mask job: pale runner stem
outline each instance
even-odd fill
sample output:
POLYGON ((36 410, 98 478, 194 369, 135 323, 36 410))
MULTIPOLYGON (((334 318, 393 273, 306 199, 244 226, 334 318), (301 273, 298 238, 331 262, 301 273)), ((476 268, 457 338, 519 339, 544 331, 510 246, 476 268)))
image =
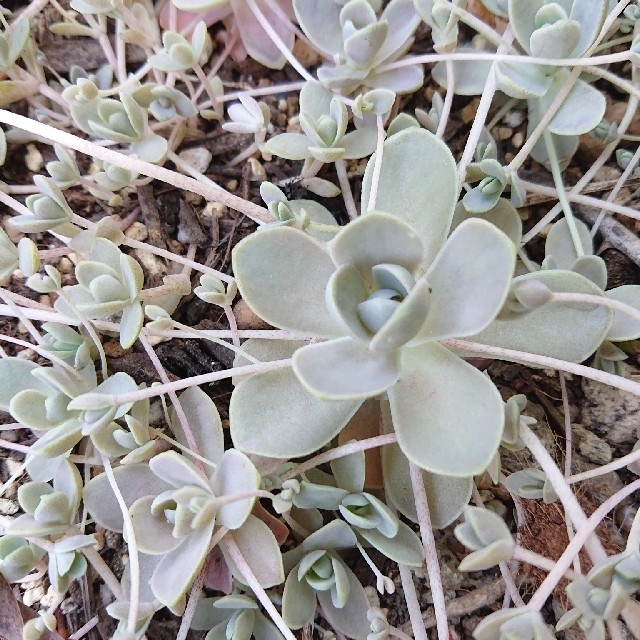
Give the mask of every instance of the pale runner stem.
POLYGON ((332 460, 373 448, 396 443, 397 439, 395 433, 372 437, 342 445, 324 453, 318 455, 300 464, 286 472, 281 477, 282 481, 294 478, 309 470, 332 460))
MULTIPOLYGON (((497 89, 496 62, 494 62, 491 67, 477 108, 473 124, 469 133, 458 167, 458 188, 457 193, 460 195, 466 176, 467 167, 472 160, 490 109, 493 98, 497 89)), ((498 49, 498 54, 502 53, 510 47, 514 37, 510 27, 507 27, 501 39, 498 49)))
POLYGON ((0 297, 14 312, 16 317, 20 320, 36 343, 40 345, 43 343, 43 339, 40 333, 23 312, 11 299, 4 295, 3 289, 0 287, 0 297))
POLYGON ((194 71, 197 77, 200 81, 209 99, 214 110, 219 110, 220 106, 218 100, 208 79, 201 66, 197 64, 193 68, 194 71))
POLYGON ((561 556, 556 562, 552 570, 547 576, 529 602, 528 607, 533 610, 540 610, 546 601, 571 565, 574 556, 578 554, 587 539, 595 530, 605 516, 628 496, 640 489, 640 478, 622 489, 608 499, 577 529, 576 534, 565 549, 561 556))
MULTIPOLYGON (((540 568, 547 572, 552 572, 557 562, 523 547, 516 545, 513 550, 513 558, 519 561, 523 562, 532 566, 540 568)), ((580 574, 568 568, 564 575, 564 576, 571 580, 575 580, 579 578, 580 574)))
MULTIPOLYGON (((587 518, 572 490, 550 454, 533 431, 521 421, 520 426, 520 434, 523 441, 541 467, 568 515, 578 530, 585 526, 587 518)), ((594 563, 602 562, 607 557, 606 552, 596 536, 590 536, 586 541, 586 548, 594 563)))
POLYGON ((569 293, 559 292, 561 293, 553 293, 551 300, 558 302, 584 302, 604 306, 620 312, 633 318, 640 321, 640 310, 637 309, 620 301, 611 298, 589 294, 569 293))
POLYGON ((75 632, 69 636, 69 640, 80 640, 85 637, 88 633, 92 629, 99 623, 100 619, 97 615, 92 618, 75 632))
MULTIPOLYGON (((188 419, 184 411, 175 391, 169 391, 168 394, 186 438, 189 448, 199 456, 200 452, 188 419)), ((161 380, 165 385, 170 383, 169 377, 152 347, 145 336, 140 335, 139 339, 146 353, 157 372, 161 380)), ((206 474, 203 463, 197 458, 195 458, 195 464, 202 472, 206 474)))
POLYGON ((368 211, 375 210, 382 164, 384 148, 384 142, 386 135, 384 128, 384 124, 381 116, 377 116, 376 120, 377 126, 377 141, 374 164, 372 174, 370 195, 369 193, 368 211))
POLYGON ((551 132, 545 127, 542 135, 549 160, 551 170, 559 201, 562 207, 577 257, 581 257, 585 254, 576 225, 572 210, 567 195, 561 173, 559 162, 551 132))
POLYGON ((415 640, 428 640, 428 637, 423 618, 415 586, 411 569, 406 565, 398 563, 398 567, 406 604, 415 640))
POLYGON ((220 202, 238 211, 259 222, 269 222, 274 221, 268 210, 234 195, 212 182, 206 183, 167 169, 101 146, 64 131, 0 108, 0 122, 29 132, 65 146, 92 157, 136 172, 149 177, 160 180, 174 187, 199 194, 209 200, 220 202))
MULTIPOLYGON (((640 220, 640 212, 630 207, 623 206, 610 202, 603 202, 601 199, 576 193, 569 191, 567 197, 569 201, 599 209, 603 208, 612 213, 618 213, 634 219, 640 220)), ((535 193, 554 198, 558 198, 555 188, 542 185, 521 179, 521 183, 527 192, 535 193)), ((527 239, 530 239, 529 234, 527 234, 527 239)))
POLYGON ((640 449, 638 449, 605 465, 584 472, 569 476, 566 479, 569 484, 573 484, 582 481, 597 477, 618 469, 640 460, 640 449))
POLYGON ((127 76, 126 65, 126 43, 121 34, 126 27, 124 20, 118 18, 116 21, 116 38, 115 36, 117 65, 116 71, 118 82, 118 84, 123 84, 126 80, 127 76))
POLYGON ((179 629, 175 640, 186 640, 198 603, 203 590, 208 560, 208 556, 204 565, 195 580, 191 588, 187 605, 183 613, 179 629))
POLYGON ((423 547, 425 555, 428 574, 436 621, 438 640, 449 640, 448 620, 440 572, 440 568, 431 521, 428 502, 423 480, 422 469, 409 460, 411 482, 413 491, 423 547))
POLYGON ((442 112, 440 115, 437 129, 435 135, 439 138, 443 138, 450 114, 454 95, 455 93, 455 80, 454 65, 450 60, 446 60, 445 64, 446 70, 447 87, 443 104, 442 112))
POLYGON ((258 87, 230 93, 226 94, 220 98, 220 102, 226 102, 234 100, 238 100, 240 96, 253 96, 253 97, 298 91, 304 86, 305 82, 298 81, 296 82, 286 83, 278 85, 273 85, 266 87, 258 87))
POLYGON ((119 581, 94 547, 86 547, 81 549, 82 553, 100 576, 104 582, 111 591, 116 599, 121 601, 126 599, 119 581))
MULTIPOLYGON (((223 371, 209 373, 155 386, 129 393, 112 395, 100 394, 100 398, 104 401, 108 399, 118 406, 146 398, 151 398, 175 391, 179 391, 192 386, 210 383, 236 376, 247 375, 269 371, 291 366, 291 358, 282 360, 266 362, 259 365, 251 365, 233 368, 223 371)), ((85 396, 80 396, 75 400, 92 395, 85 394, 85 396)))
POLYGON ((231 536, 227 536, 219 543, 224 547, 236 564, 248 585, 253 591, 264 608, 270 616, 273 622, 284 636, 286 640, 296 640, 295 636, 288 627, 262 587, 231 536))
POLYGON ((582 365, 576 364, 553 358, 505 348, 492 346, 455 339, 441 340, 443 345, 456 351, 469 352, 476 354, 481 354, 499 359, 514 361, 520 361, 550 369, 554 369, 588 378, 631 393, 640 396, 640 383, 582 365))
POLYGON ((346 162, 341 158, 335 161, 336 170, 338 179, 342 193, 346 209, 351 220, 357 218, 358 214, 357 208, 353 196, 346 169, 346 162))
POLYGON ((631 551, 638 552, 640 545, 640 508, 636 513, 633 520, 627 540, 626 546, 626 550, 631 551))
MULTIPOLYGON (((561 372, 557 373, 559 377, 562 399, 565 428, 565 449, 564 472, 565 482, 571 474, 573 447, 573 433, 571 421, 569 401, 567 392, 565 375, 561 372)), ((569 515, 565 513, 565 522, 569 542, 574 534, 573 524, 569 515)), ((581 572, 581 568, 579 556, 574 557, 574 569, 579 575, 581 572)))
POLYGON ((123 496, 117 484, 111 465, 109 458, 105 455, 101 455, 106 475, 122 514, 124 523, 124 531, 127 539, 129 560, 130 576, 129 599, 129 609, 127 621, 127 632, 131 634, 135 634, 138 612, 140 592, 140 569, 137 544, 133 523, 123 496))
POLYGON ((237 323, 233 310, 231 305, 225 305, 223 308, 226 316, 229 323, 230 328, 232 337, 233 345, 240 348, 240 340, 237 323))
POLYGON ((286 59, 291 65, 303 78, 309 82, 316 82, 315 78, 309 74, 306 70, 287 47, 258 6, 254 0, 246 0, 248 6, 262 27, 286 59))

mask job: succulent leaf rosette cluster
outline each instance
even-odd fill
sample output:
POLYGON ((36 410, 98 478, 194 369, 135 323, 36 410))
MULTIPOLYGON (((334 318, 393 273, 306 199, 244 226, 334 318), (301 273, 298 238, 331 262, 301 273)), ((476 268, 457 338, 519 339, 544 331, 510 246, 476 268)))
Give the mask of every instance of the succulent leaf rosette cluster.
MULTIPOLYGON (((275 326, 299 332, 313 339, 311 343, 294 345, 293 371, 272 371, 239 382, 231 400, 231 430, 237 448, 273 457, 295 457, 315 451, 338 433, 366 398, 387 392, 398 443, 407 457, 427 471, 467 477, 484 470, 498 447, 504 423, 504 410, 498 391, 486 376, 438 342, 444 339, 474 335, 486 328, 498 315, 507 296, 515 264, 515 247, 506 235, 489 222, 480 219, 464 220, 447 239, 455 204, 455 163, 448 149, 430 133, 414 129, 397 134, 387 141, 378 195, 378 207, 342 228, 331 242, 321 243, 297 228, 283 227, 268 228, 240 242, 233 255, 234 269, 241 294, 256 313, 275 326), (393 194, 412 189, 392 177, 406 167, 408 158, 423 164, 424 178, 444 188, 434 187, 431 200, 405 207, 393 194)), ((250 353, 271 359, 282 357, 283 345, 247 344, 250 353)), ((374 159, 366 170, 364 192, 368 192, 374 159)))

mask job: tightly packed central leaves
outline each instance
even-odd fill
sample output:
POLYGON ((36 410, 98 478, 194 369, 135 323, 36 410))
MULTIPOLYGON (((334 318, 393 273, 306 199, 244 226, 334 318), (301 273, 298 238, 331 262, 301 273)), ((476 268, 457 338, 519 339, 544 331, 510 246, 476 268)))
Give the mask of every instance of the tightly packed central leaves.
POLYGON ((398 443, 408 458, 429 472, 466 477, 482 472, 495 454, 504 426, 503 404, 497 389, 486 376, 439 343, 447 339, 474 336, 494 322, 504 303, 513 276, 516 248, 506 235, 485 219, 466 219, 449 234, 455 202, 455 165, 449 152, 430 134, 413 130, 395 135, 386 143, 377 201, 381 211, 368 211, 339 230, 333 239, 324 243, 299 229, 282 226, 269 227, 243 240, 234 251, 233 264, 239 291, 253 311, 272 325, 305 334, 312 342, 248 341, 243 349, 261 361, 292 357, 292 369, 268 372, 240 381, 233 394, 230 411, 231 432, 236 448, 271 457, 294 457, 312 453, 339 433, 365 399, 387 393, 398 443), (430 166, 435 184, 447 185, 420 206, 408 200, 411 189, 403 189, 396 175, 407 174, 407 159, 430 166), (388 159, 400 170, 389 171, 388 159))

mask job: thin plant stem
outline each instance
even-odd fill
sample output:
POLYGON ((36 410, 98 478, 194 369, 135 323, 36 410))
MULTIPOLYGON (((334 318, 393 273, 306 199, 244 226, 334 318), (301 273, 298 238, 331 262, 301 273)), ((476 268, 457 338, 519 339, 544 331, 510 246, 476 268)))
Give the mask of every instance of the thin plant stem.
MULTIPOLYGON (((559 371, 559 377, 563 408, 565 428, 565 449, 564 472, 565 481, 571 474, 573 447, 573 434, 568 396, 567 392, 565 375, 559 371)), ((565 521, 568 539, 571 540, 574 534, 574 529, 571 519, 568 514, 565 514, 565 521)), ((574 559, 574 570, 581 575, 580 559, 577 555, 574 559)))
POLYGON ((102 579, 106 585, 110 590, 116 599, 121 601, 126 599, 119 581, 94 547, 85 547, 81 549, 82 553, 102 579))
POLYGON ((123 518, 128 548, 130 575, 129 598, 129 609, 127 621, 127 632, 134 635, 137 621, 140 596, 140 567, 137 543, 134 530, 131 516, 120 489, 117 484, 109 458, 102 454, 101 457, 106 475, 117 502, 120 508, 123 518))
POLYGON ((406 606, 408 611, 415 640, 429 640, 422 616, 420 605, 413 580, 413 575, 411 569, 406 565, 399 563, 398 566, 402 588, 404 593, 406 606))
POLYGON ((175 640, 186 640, 198 603, 203 590, 208 562, 208 557, 203 567, 196 578, 192 586, 187 604, 181 620, 179 629, 175 640))
MULTIPOLYGON (((123 394, 99 394, 102 405, 109 401, 114 405, 118 406, 147 398, 151 398, 175 391, 179 391, 193 386, 210 383, 236 376, 240 376, 266 372, 291 366, 291 358, 266 362, 259 365, 252 365, 236 367, 223 371, 209 373, 170 382, 123 394)), ((89 393, 74 399, 68 408, 73 409, 73 403, 82 398, 90 402, 93 394, 89 393)))
POLYGON ((431 521, 428 502, 421 469, 409 460, 410 475, 418 520, 425 557, 436 621, 438 640, 449 640, 448 620, 447 615, 439 563, 431 521))
POLYGON ((626 466, 636 461, 640 460, 640 448, 624 456, 617 459, 609 463, 593 469, 569 476, 565 479, 569 484, 573 484, 582 481, 601 476, 626 466))
POLYGON ((315 78, 309 74, 306 70, 287 47, 263 13, 254 0, 245 0, 248 6, 262 27, 286 59, 291 65, 303 78, 309 82, 316 82, 315 78))
POLYGON ((437 129, 435 135, 439 138, 443 138, 450 114, 455 92, 455 73, 454 66, 451 60, 446 60, 445 62, 447 85, 442 111, 440 115, 437 129))
POLYGON ((37 344, 42 345, 44 340, 41 334, 18 306, 11 299, 4 295, 4 290, 0 287, 0 297, 14 312, 16 317, 20 320, 31 336, 35 340, 37 344))
POLYGON ((542 135, 549 160, 549 162, 558 198, 564 212, 567 224, 577 256, 580 257, 584 255, 584 250, 579 235, 571 207, 567 195, 561 173, 559 162, 551 132, 546 128, 544 128, 542 135))
POLYGON ((320 454, 296 466, 285 473, 281 477, 282 481, 294 478, 317 466, 336 459, 373 448, 396 443, 397 439, 395 432, 391 434, 386 434, 352 442, 339 446, 326 452, 320 454))
POLYGON ((640 489, 640 478, 625 487, 612 496, 596 509, 583 525, 578 528, 574 537, 569 543, 551 571, 547 576, 529 602, 528 607, 534 610, 540 610, 546 601, 571 565, 573 558, 581 549, 587 539, 596 529, 604 517, 627 497, 640 489))
POLYGON ((218 110, 219 106, 218 99, 213 90, 208 78, 200 65, 195 65, 193 69, 197 77, 200 81, 209 99, 214 110, 218 110))
MULTIPOLYGON (((465 180, 467 167, 472 160, 492 103, 497 88, 496 63, 494 62, 491 67, 481 95, 472 126, 470 131, 460 160, 458 164, 458 188, 457 193, 460 194, 465 180)), ((498 54, 509 48, 513 40, 513 34, 509 26, 501 37, 498 54)))
POLYGON ((278 628, 286 640, 297 640, 288 627, 262 587, 231 536, 226 536, 220 543, 226 550, 229 555, 233 559, 248 585, 253 591, 264 608, 270 616, 272 621, 278 628))
POLYGON ((368 205, 368 211, 375 210, 376 204, 384 150, 384 142, 386 135, 383 124, 384 124, 381 116, 377 116, 376 120, 377 126, 377 140, 375 156, 372 174, 368 205))
MULTIPOLYGON (((552 457, 533 431, 521 421, 520 426, 520 436, 525 444, 545 473, 554 491, 560 500, 566 512, 578 530, 585 526, 587 518, 578 501, 552 457)), ((586 548, 594 562, 602 562, 606 557, 606 553, 600 541, 594 536, 586 538, 586 548)))
MULTIPOLYGON (((513 550, 513 557, 518 560, 532 566, 540 568, 550 573, 554 568, 556 563, 555 561, 523 547, 516 545, 513 550)), ((567 569, 564 576, 571 580, 579 579, 580 575, 578 572, 567 569)))
MULTIPOLYGON (((168 394, 186 438, 189 448, 199 456, 200 452, 188 419, 180 402, 175 391, 169 391, 168 394)), ((141 335, 139 339, 146 353, 157 372, 161 380, 165 385, 171 383, 168 376, 158 357, 145 336, 141 335)), ((195 465, 203 472, 205 472, 203 463, 197 458, 195 458, 195 465)))
POLYGON ((640 396, 640 383, 612 374, 585 366, 550 357, 535 354, 456 339, 441 340, 442 344, 456 351, 473 352, 491 357, 513 361, 521 361, 546 368, 558 370, 588 378, 631 393, 640 396))
POLYGON ((589 294, 583 294, 567 292, 561 292, 559 293, 553 293, 551 300, 558 302, 584 302, 604 306, 627 315, 635 320, 640 321, 640 310, 622 302, 608 297, 589 294))
POLYGON ((346 169, 346 162, 341 158, 335 161, 335 165, 338 179, 342 193, 346 209, 350 219, 355 219, 358 215, 357 208, 353 196, 346 169))
MULTIPOLYGON (((177 188, 196 193, 210 200, 221 202, 259 222, 271 222, 272 218, 268 210, 234 195, 212 182, 200 181, 167 169, 101 146, 92 142, 42 123, 0 108, 0 122, 38 135, 92 157, 133 171, 152 178, 160 180, 177 188)), ((174 157, 169 158, 174 162, 174 157)))
POLYGON ((84 637, 100 622, 100 618, 96 615, 91 618, 88 622, 83 625, 76 631, 71 635, 69 636, 69 640, 80 640, 84 637))

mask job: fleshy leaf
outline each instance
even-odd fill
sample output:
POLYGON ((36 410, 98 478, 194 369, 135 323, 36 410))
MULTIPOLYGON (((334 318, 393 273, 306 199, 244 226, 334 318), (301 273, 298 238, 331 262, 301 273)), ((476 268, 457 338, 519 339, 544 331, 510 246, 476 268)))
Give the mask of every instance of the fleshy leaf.
MULTIPOLYGON (((429 506, 432 525, 436 528, 443 528, 449 525, 459 516, 471 497, 473 478, 444 476, 423 471, 422 475, 429 506)), ((406 517, 414 522, 418 521, 409 470, 408 460, 397 445, 389 445, 384 447, 382 455, 385 487, 394 506, 406 517)))
MULTIPOLYGON (((376 209, 396 216, 409 224, 416 232, 422 241, 426 251, 427 264, 434 258, 449 229, 456 200, 456 167, 452 154, 444 143, 426 130, 411 128, 402 131, 388 139, 384 144, 376 204, 376 209)), ((362 187, 362 212, 367 211, 376 156, 375 153, 367 164, 362 187)))
POLYGON ((449 238, 426 274, 426 278, 432 290, 430 312, 415 341, 432 340, 466 336, 477 332, 488 325, 498 314, 507 294, 515 263, 515 248, 512 242, 492 224, 477 218, 464 221, 449 238))
MULTIPOLYGON (((615 310, 613 321, 607 334, 607 340, 614 341, 634 340, 640 337, 640 321, 637 319, 619 310, 615 310)), ((605 296, 610 299, 622 302, 640 311, 640 286, 636 285, 624 285, 605 292, 605 296)))
POLYGON ((402 373, 400 382, 388 390, 392 419, 400 447, 408 458, 423 469, 444 475, 471 476, 482 472, 489 464, 499 445, 504 422, 503 404, 499 394, 492 382, 477 369, 436 343, 427 343, 419 347, 403 349, 401 365, 402 373), (470 441, 475 443, 473 448, 468 447, 470 441))
POLYGON ((275 227, 251 235, 238 244, 233 252, 233 268, 239 290, 247 303, 257 315, 277 327, 308 332, 320 337, 331 337, 340 333, 326 310, 324 296, 327 283, 336 268, 326 251, 314 240, 302 231, 285 227, 275 227))
POLYGON ((293 359, 293 369, 297 377, 306 388, 317 397, 326 400, 340 400, 361 399, 381 393, 396 382, 400 374, 397 353, 376 352, 369 350, 365 344, 348 337, 304 346, 295 353, 293 359))
POLYGON ((487 221, 493 224, 499 229, 513 242, 515 246, 519 246, 522 235, 522 224, 521 219, 515 207, 506 199, 500 198, 493 208, 481 214, 475 214, 467 211, 461 201, 456 207, 451 227, 451 231, 455 230, 464 220, 472 218, 479 218, 487 221))
MULTIPOLYGON (((556 269, 571 270, 578 256, 572 238, 566 218, 562 218, 551 227, 545 242, 545 257, 552 257, 556 269)), ((575 225, 584 256, 593 254, 593 242, 588 228, 581 220, 574 220, 575 225)))
POLYGON ((230 406, 231 435, 235 446, 240 450, 275 458, 297 457, 310 454, 325 444, 341 430, 360 406, 361 400, 326 401, 317 398, 303 387, 292 370, 286 369, 255 375, 239 383, 232 395, 230 406))
MULTIPOLYGON (((613 315, 610 310, 602 306, 584 303, 571 304, 551 301, 539 308, 508 319, 497 319, 486 329, 477 335, 467 338, 471 341, 557 358, 573 362, 581 362, 592 354, 602 342, 607 332, 613 315), (576 331, 576 327, 580 327, 580 331, 576 331)), ((602 296, 602 290, 584 277, 569 271, 551 270, 532 273, 516 278, 513 283, 528 279, 538 279, 554 292, 572 292, 602 296)))

